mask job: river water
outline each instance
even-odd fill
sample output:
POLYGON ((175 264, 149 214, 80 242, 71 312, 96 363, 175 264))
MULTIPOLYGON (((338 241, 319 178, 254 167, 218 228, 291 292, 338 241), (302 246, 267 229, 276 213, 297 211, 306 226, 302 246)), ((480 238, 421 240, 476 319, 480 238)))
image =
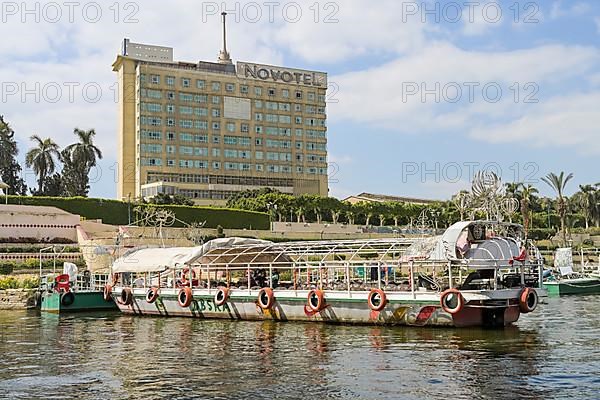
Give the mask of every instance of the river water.
POLYGON ((125 316, 118 314, 83 314, 61 317, 33 312, 0 312, 0 399, 162 399, 245 398, 286 399, 329 398, 372 399, 517 399, 600 399, 600 296, 549 298, 534 314, 522 316, 516 325, 502 330, 395 328, 294 323, 209 321, 125 316))

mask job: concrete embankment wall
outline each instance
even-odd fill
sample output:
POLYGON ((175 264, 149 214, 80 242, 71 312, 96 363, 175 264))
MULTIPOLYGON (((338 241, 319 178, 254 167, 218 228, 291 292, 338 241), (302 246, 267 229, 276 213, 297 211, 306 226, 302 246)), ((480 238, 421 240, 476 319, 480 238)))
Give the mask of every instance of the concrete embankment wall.
POLYGON ((29 289, 7 289, 3 290, 0 290, 0 310, 15 310, 26 309, 35 307, 35 290, 29 289))

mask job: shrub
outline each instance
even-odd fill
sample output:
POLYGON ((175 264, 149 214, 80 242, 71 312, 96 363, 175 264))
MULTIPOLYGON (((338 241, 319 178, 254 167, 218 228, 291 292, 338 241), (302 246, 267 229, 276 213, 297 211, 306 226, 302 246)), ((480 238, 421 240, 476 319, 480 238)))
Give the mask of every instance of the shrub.
POLYGON ((7 275, 12 273, 14 269, 15 265, 15 263, 14 262, 4 261, 0 261, 0 275, 7 275))
MULTIPOLYGON (((120 225, 126 225, 129 221, 129 210, 131 210, 131 219, 135 219, 135 213, 133 212, 134 204, 116 200, 78 197, 71 197, 19 196, 8 196, 9 204, 17 204, 39 206, 53 206, 74 214, 77 214, 87 219, 101 219, 105 224, 120 225)), ((227 229, 249 229, 268 230, 270 226, 268 214, 257 212, 223 208, 174 205, 161 205, 160 207, 174 212, 178 220, 188 223, 206 221, 206 228, 215 228, 219 225, 227 229)), ((177 220, 173 226, 178 227, 185 226, 177 220)), ((153 205, 141 205, 148 208, 153 205)))
POLYGON ((19 282, 16 278, 12 276, 9 276, 4 278, 0 278, 0 290, 9 289, 18 289, 19 287, 19 282))

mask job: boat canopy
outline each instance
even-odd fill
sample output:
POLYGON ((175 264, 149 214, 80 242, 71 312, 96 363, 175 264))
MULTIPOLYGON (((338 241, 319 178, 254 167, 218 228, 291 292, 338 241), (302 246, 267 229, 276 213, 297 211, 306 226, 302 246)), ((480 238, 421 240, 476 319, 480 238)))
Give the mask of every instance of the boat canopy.
POLYGON ((208 252, 220 248, 230 248, 243 245, 259 245, 264 246, 272 242, 255 239, 232 237, 234 238, 221 238, 212 240, 200 246, 192 247, 150 248, 134 249, 127 252, 113 263, 112 268, 112 273, 134 272, 138 273, 143 272, 162 272, 166 270, 187 264, 191 264, 208 252))

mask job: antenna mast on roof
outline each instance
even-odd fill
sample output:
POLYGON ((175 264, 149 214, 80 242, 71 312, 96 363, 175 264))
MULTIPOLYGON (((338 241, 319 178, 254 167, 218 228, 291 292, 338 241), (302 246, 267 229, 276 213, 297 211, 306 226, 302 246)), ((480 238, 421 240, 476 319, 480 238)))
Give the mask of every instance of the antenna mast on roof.
POLYGON ((222 18, 222 31, 223 47, 219 54, 218 58, 218 62, 224 64, 232 64, 232 61, 226 47, 226 17, 227 13, 225 12, 221 12, 222 18))

